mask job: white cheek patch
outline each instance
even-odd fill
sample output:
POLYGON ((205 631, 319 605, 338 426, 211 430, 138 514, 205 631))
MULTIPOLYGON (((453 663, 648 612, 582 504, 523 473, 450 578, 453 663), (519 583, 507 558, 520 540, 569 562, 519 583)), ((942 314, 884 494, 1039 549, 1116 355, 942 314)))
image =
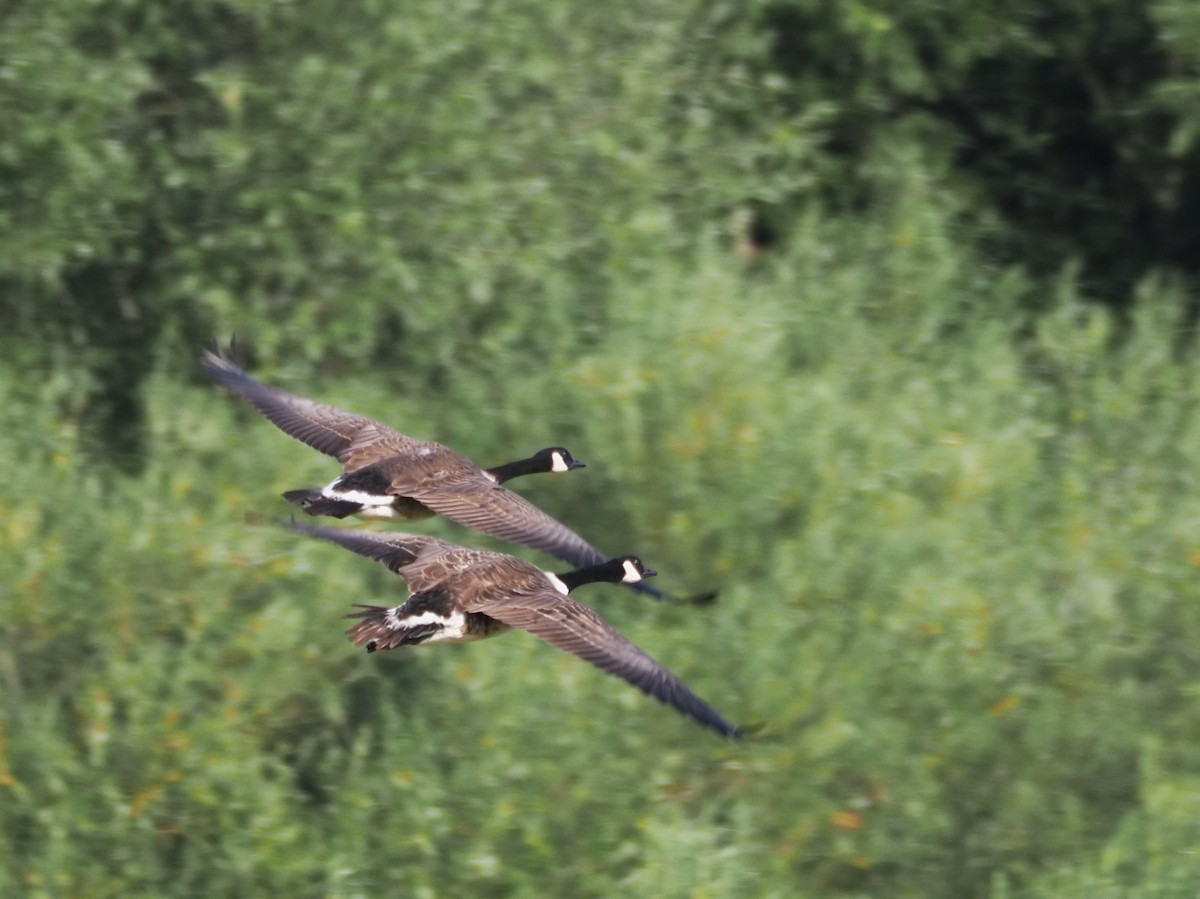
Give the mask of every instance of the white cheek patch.
POLYGON ((629 560, 625 560, 623 564, 624 570, 624 576, 621 581, 624 583, 636 583, 643 579, 642 575, 637 569, 633 562, 629 560))
POLYGON ((568 594, 569 590, 566 584, 558 577, 554 573, 544 572, 545 575, 557 591, 564 595, 568 594))
POLYGON ((570 470, 562 454, 558 452, 551 453, 552 461, 551 472, 556 473, 564 473, 570 470))

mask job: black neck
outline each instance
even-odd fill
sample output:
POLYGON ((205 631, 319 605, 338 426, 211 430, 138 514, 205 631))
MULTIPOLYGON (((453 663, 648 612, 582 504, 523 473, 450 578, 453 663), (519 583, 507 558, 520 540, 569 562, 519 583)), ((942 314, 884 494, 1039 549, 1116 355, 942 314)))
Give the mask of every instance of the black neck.
POLYGON ((625 573, 623 562, 619 560, 613 559, 605 562, 576 569, 572 571, 555 575, 567 586, 568 592, 583 584, 598 582, 619 582, 623 580, 625 573))
POLYGON ((489 473, 495 477, 499 484, 520 476, 547 471, 544 463, 534 457, 530 457, 487 469, 489 473))

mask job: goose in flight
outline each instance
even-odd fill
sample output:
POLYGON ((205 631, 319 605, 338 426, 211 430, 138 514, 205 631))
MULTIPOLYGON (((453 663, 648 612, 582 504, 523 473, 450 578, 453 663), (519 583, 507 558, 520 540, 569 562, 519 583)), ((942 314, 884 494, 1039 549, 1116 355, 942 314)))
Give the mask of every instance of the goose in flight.
POLYGON ((634 556, 621 556, 556 576, 514 556, 465 548, 434 537, 395 533, 388 534, 292 524, 295 530, 336 544, 384 564, 407 582, 411 595, 397 607, 365 606, 348 616, 359 620, 348 632, 351 641, 375 652, 418 643, 463 642, 494 636, 512 628, 523 629, 625 681, 723 735, 738 738, 742 734, 680 680, 588 608, 568 595, 572 589, 586 583, 602 581, 633 584, 655 573, 634 556))

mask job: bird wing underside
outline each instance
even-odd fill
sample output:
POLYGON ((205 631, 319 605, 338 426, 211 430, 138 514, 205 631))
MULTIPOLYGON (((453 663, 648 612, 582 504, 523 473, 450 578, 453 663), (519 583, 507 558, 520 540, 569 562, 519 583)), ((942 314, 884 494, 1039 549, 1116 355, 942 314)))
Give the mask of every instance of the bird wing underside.
POLYGON ((435 489, 416 492, 410 495, 434 512, 465 526, 498 538, 539 549, 578 567, 597 564, 608 559, 576 533, 516 493, 492 483, 477 484, 473 481, 460 485, 444 484, 435 489))
POLYGON ((604 621, 591 608, 559 594, 546 592, 530 596, 515 596, 487 604, 486 608, 473 608, 510 626, 526 630, 558 648, 578 656, 610 674, 625 680, 643 691, 722 734, 736 736, 740 732, 674 675, 604 621))
POLYGON ((213 381, 243 398, 286 434, 323 453, 345 461, 345 455, 366 440, 379 440, 387 437, 398 442, 416 442, 371 419, 353 414, 339 408, 300 397, 252 378, 230 359, 207 351, 202 361, 203 369, 213 381))

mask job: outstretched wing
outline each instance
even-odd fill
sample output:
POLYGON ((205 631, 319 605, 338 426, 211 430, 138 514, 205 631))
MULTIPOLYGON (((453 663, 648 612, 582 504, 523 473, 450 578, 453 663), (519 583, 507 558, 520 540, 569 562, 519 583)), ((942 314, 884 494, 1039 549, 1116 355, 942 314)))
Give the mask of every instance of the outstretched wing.
POLYGON ((566 561, 577 568, 606 561, 607 557, 572 530, 519 495, 488 481, 480 475, 466 477, 458 483, 445 483, 409 494, 432 511, 465 526, 498 538, 539 549, 566 561))
POLYGON ((202 369, 216 383, 243 398, 286 434, 325 454, 332 456, 345 463, 352 453, 365 445, 385 440, 397 446, 406 446, 416 441, 387 427, 372 419, 356 415, 329 405, 315 402, 262 383, 249 376, 232 357, 230 353, 220 354, 205 350, 201 362, 202 369))
POLYGON ((742 733, 686 686, 683 682, 600 618, 593 610, 568 597, 547 592, 533 595, 515 596, 470 609, 483 613, 510 626, 526 630, 558 648, 576 655, 607 672, 623 679, 652 696, 724 735, 738 738, 742 733))

